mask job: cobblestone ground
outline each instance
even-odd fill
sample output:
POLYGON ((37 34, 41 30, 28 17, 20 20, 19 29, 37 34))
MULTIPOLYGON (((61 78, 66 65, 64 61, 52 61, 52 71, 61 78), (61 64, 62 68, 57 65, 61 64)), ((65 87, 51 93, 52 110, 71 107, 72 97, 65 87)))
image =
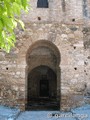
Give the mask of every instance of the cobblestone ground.
POLYGON ((65 112, 53 111, 30 111, 20 112, 20 110, 6 107, 2 106, 0 106, 0 120, 90 120, 90 105, 87 105, 87 104, 83 106, 78 108, 73 109, 69 112, 65 112))

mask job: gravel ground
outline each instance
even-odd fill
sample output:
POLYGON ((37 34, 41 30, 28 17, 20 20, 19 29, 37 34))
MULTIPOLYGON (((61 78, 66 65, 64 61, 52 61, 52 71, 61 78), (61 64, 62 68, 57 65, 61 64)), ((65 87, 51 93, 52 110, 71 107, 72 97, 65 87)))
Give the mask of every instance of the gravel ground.
POLYGON ((20 112, 20 110, 18 109, 11 108, 3 106, 0 106, 0 120, 90 120, 90 105, 87 104, 85 105, 84 106, 73 109, 69 112, 65 112, 53 111, 30 111, 20 112))

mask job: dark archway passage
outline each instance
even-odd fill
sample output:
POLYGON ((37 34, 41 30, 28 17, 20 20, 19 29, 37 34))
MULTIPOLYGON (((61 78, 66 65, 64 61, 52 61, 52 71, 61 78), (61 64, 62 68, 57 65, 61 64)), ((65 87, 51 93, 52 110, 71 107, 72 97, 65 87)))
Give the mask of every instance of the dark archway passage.
POLYGON ((52 42, 44 40, 41 40, 36 42, 32 45, 31 46, 27 53, 27 74, 27 83, 26 87, 27 94, 26 99, 27 97, 26 105, 26 109, 31 110, 56 110, 60 109, 60 70, 59 66, 60 62, 60 54, 58 49, 52 42))
POLYGON ((52 69, 47 66, 40 65, 42 66, 39 66, 35 68, 29 73, 28 80, 28 109, 31 110, 29 109, 34 110, 38 110, 43 109, 41 110, 48 109, 52 109, 50 110, 57 109, 59 108, 57 100, 56 101, 57 95, 57 79, 56 74, 52 69))
POLYGON ((49 80, 47 78, 45 79, 42 78, 40 81, 40 90, 39 94, 40 92, 40 97, 49 97, 49 80))

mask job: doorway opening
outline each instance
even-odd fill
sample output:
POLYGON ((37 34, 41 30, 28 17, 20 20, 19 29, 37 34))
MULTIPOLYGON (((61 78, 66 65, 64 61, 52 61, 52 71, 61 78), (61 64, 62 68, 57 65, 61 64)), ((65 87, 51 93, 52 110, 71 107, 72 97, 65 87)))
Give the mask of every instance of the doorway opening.
POLYGON ((60 71, 59 67, 60 59, 60 55, 58 50, 56 46, 52 43, 48 41, 42 40, 35 43, 35 44, 30 47, 32 48, 28 51, 27 58, 27 66, 28 64, 27 71, 27 100, 26 109, 29 110, 59 110, 60 108, 60 71))
POLYGON ((49 82, 46 78, 46 80, 41 79, 43 80, 40 80, 40 97, 49 97, 49 82))
POLYGON ((58 107, 57 98, 56 100, 57 96, 57 79, 56 74, 52 69, 47 66, 46 66, 40 65, 42 66, 39 66, 35 68, 29 73, 28 80, 28 107, 29 111, 30 109, 32 110, 36 109, 37 110, 44 109, 48 110, 46 109, 57 109, 58 107), (35 107, 36 106, 38 107, 35 107))

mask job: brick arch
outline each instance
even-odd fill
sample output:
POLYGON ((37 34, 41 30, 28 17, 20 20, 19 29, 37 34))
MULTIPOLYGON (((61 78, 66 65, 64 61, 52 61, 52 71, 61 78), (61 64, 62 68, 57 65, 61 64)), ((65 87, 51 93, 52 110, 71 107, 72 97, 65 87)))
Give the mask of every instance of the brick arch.
MULTIPOLYGON (((40 63, 36 64, 35 64, 29 68, 28 66, 28 72, 32 71, 35 67, 36 68, 42 64, 40 63)), ((54 71, 56 73, 57 72, 56 68, 52 65, 48 64, 43 64, 43 65, 48 67, 54 71)))
POLYGON ((60 52, 56 45, 50 41, 46 40, 39 40, 35 42, 29 47, 29 49, 27 51, 26 57, 26 61, 28 65, 28 59, 30 54, 35 48, 40 47, 40 46, 49 48, 54 54, 56 57, 57 61, 57 65, 61 64, 60 63, 61 57, 60 56, 60 52))

